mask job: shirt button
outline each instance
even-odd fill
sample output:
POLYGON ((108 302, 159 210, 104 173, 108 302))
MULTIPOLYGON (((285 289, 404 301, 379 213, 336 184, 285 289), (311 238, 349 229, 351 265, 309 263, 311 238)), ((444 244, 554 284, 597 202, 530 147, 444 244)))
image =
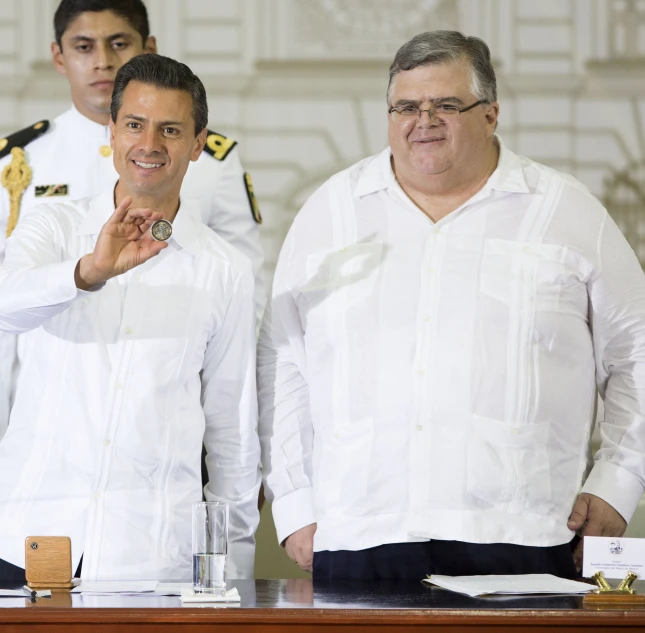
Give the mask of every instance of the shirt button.
POLYGON ((109 145, 104 145, 99 148, 99 151, 100 155, 107 158, 107 157, 111 156, 112 152, 112 150, 109 145))
POLYGON ((346 250, 346 248, 344 247, 340 249, 340 252, 345 252, 346 250))
POLYGON ((104 442, 104 443, 106 447, 110 446, 112 442, 111 441, 110 439, 106 439, 104 442))
POLYGON ((424 315, 423 318, 423 322, 427 322, 426 323, 430 321, 430 316, 428 315, 424 315))
POLYGON ((94 495, 95 499, 98 500, 101 498, 101 493, 97 492, 94 495))
POLYGON ((139 274, 135 274, 134 276, 134 280, 138 282, 141 281, 141 275, 139 274))
POLYGON ((119 390, 121 390, 123 387, 123 383, 119 382, 116 385, 116 389, 119 390))
POLYGON ((428 267, 427 272, 431 274, 434 273, 435 270, 434 267, 428 267))
POLYGON ((522 249, 522 250, 524 253, 528 253, 530 250, 531 249, 527 246, 524 246, 522 249))
POLYGON ((423 369, 418 369, 417 373, 421 376, 425 375, 425 370, 423 369))
POLYGON ((127 335, 131 335, 133 332, 132 328, 128 327, 125 331, 127 335))
POLYGON ((421 431, 423 430, 423 426, 421 425, 417 425, 416 428, 417 431, 421 431))

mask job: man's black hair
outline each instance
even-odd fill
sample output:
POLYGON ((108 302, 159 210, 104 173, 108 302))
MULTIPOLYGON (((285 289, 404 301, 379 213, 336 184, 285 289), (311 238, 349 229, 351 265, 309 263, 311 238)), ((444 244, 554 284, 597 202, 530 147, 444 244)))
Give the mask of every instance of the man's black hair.
POLYGON ((111 119, 116 122, 118 113, 121 107, 123 94, 128 84, 132 81, 150 85, 162 89, 180 90, 189 93, 192 98, 192 112, 195 123, 195 137, 206 128, 208 120, 208 109, 206 91, 200 79, 192 72, 188 66, 173 59, 156 54, 142 54, 132 58, 120 68, 116 75, 112 96, 111 107, 111 119))
POLYGON ((94 12, 111 11, 126 20, 132 28, 141 35, 144 47, 149 36, 150 32, 147 10, 142 0, 62 0, 57 9, 54 16, 54 25, 55 39, 62 51, 62 36, 72 22, 80 15, 87 12, 94 12))

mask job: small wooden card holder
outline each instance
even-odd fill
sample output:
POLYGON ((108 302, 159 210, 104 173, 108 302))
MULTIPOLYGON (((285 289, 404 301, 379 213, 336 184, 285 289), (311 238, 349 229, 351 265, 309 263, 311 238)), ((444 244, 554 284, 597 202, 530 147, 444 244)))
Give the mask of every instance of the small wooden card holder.
POLYGON ((28 536, 25 541, 25 557, 26 563, 25 568, 28 587, 35 589, 69 589, 73 588, 71 564, 71 541, 69 537, 42 536, 28 536))
POLYGON ((598 590, 585 594, 583 601, 583 606, 586 607, 603 609, 610 608, 625 608, 636 607, 641 608, 645 607, 645 595, 637 594, 631 586, 637 576, 634 572, 629 571, 626 576, 615 589, 611 587, 605 578, 602 571, 598 571, 592 577, 598 586, 598 590))

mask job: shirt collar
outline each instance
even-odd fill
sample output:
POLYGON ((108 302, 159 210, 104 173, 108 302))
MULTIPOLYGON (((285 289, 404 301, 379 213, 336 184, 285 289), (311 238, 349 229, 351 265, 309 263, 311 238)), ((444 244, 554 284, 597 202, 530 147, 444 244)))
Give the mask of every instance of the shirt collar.
POLYGON ((494 135, 500 149, 497 167, 487 182, 488 187, 501 191, 513 193, 531 193, 524 175, 523 163, 520 157, 509 149, 506 146, 498 135, 494 135))
POLYGON ((199 204, 197 200, 189 199, 185 199, 180 202, 180 208, 172 224, 173 228, 171 240, 175 240, 181 247, 196 255, 200 254, 202 250, 201 238, 200 234, 202 230, 209 230, 198 219, 200 216, 199 204))
MULTIPOLYGON (((172 224, 172 235, 170 240, 176 242, 180 247, 198 255, 202 249, 200 235, 200 228, 205 228, 195 219, 199 217, 199 208, 197 200, 187 199, 181 201, 179 210, 172 224)), ((113 189, 111 188, 90 199, 88 212, 81 223, 77 231, 77 235, 98 235, 102 227, 114 211, 114 196, 113 189)))
POLYGON ((391 149, 388 147, 379 154, 373 157, 367 165, 360 176, 354 191, 354 197, 360 197, 387 188, 396 181, 391 165, 391 149))
MULTIPOLYGON (((522 161, 519 156, 507 148, 499 136, 494 135, 500 149, 497 167, 487 182, 485 188, 495 189, 500 191, 516 193, 529 193, 530 191, 524 176, 522 161)), ((391 151, 388 147, 370 161, 359 178, 354 194, 355 197, 360 197, 389 187, 396 182, 391 163, 391 151)))
POLYGON ((75 133, 92 137, 107 138, 109 141, 109 126, 94 122, 78 111, 78 110, 73 103, 70 110, 70 116, 69 121, 73 126, 75 133))
POLYGON ((89 199, 89 207, 88 212, 83 219, 77 231, 77 235, 98 235, 102 227, 110 216, 114 211, 114 197, 113 187, 89 199))

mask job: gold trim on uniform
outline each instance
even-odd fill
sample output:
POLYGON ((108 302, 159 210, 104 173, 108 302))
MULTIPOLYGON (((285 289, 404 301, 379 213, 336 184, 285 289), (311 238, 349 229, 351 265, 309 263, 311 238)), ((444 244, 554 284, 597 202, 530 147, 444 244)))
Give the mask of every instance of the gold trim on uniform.
POLYGON ((6 147, 8 143, 8 139, 6 138, 2 138, 4 139, 0 139, 0 151, 1 151, 6 147))
POLYGON ((112 155, 112 151, 111 147, 107 145, 104 145, 100 147, 99 151, 100 155, 107 158, 108 157, 112 155))
POLYGON ((6 229, 6 237, 10 237, 18 221, 22 194, 29 184, 32 176, 32 172, 26 161, 23 149, 19 147, 14 147, 11 151, 12 159, 10 163, 4 167, 0 180, 3 187, 7 189, 10 199, 10 211, 6 229))
POLYGON ((244 182, 252 213, 254 219, 258 224, 262 224, 263 220, 260 211, 259 205, 255 196, 252 182, 250 174, 246 171, 244 174, 244 182))
POLYGON ((224 160, 231 150, 237 143, 234 139, 229 138, 217 133, 212 132, 207 135, 205 146, 211 155, 218 160, 224 160))
POLYGON ((32 127, 36 130, 37 130, 41 129, 44 125, 45 123, 42 121, 37 123, 32 127))

